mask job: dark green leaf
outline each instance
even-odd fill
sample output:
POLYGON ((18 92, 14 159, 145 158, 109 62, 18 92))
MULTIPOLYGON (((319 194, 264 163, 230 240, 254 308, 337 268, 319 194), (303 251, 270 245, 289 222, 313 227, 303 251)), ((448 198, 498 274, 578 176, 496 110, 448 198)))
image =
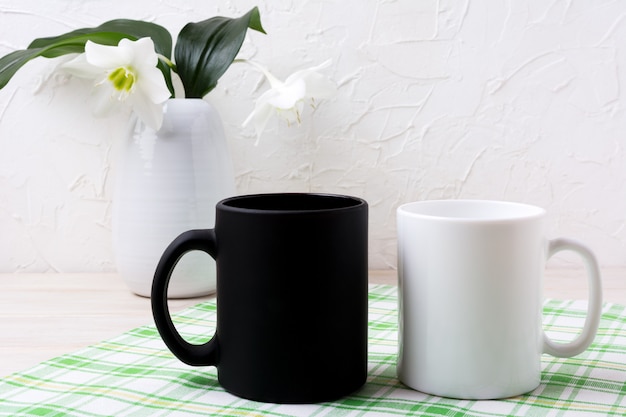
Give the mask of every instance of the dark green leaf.
POLYGON ((72 53, 80 53, 84 52, 86 42, 90 40, 96 43, 107 45, 117 45, 121 39, 129 37, 125 33, 109 32, 95 32, 93 33, 77 35, 70 37, 66 37, 55 42, 45 43, 42 42, 37 44, 37 46, 33 46, 33 42, 29 47, 29 50, 37 49, 42 51, 40 56, 48 58, 53 58, 72 53))
POLYGON ((16 72, 20 68, 28 61, 38 56, 41 50, 17 50, 1 58, 0 59, 0 89, 4 87, 16 72))
POLYGON ((191 98, 202 98, 216 86, 218 79, 222 76, 232 63, 240 49, 245 37, 248 28, 265 33, 260 20, 260 14, 256 6, 247 13, 239 18, 214 17, 201 22, 187 24, 180 32, 175 49, 175 59, 178 73, 184 86, 186 97, 191 98))
POLYGON ((78 35, 71 38, 65 38, 53 43, 43 43, 35 47, 29 47, 29 49, 15 51, 1 58, 0 59, 0 89, 4 87, 19 69, 30 60, 40 56, 51 58, 60 56, 71 53, 79 53, 84 51, 84 45, 88 39, 95 39, 98 43, 109 44, 117 44, 120 39, 124 37, 123 34, 109 33, 98 33, 89 35, 78 35))
MULTIPOLYGON (((133 40, 150 36, 155 45, 155 52, 171 60, 172 54, 172 39, 170 33, 163 27, 153 23, 135 20, 123 19, 116 19, 104 23, 98 27, 78 29, 63 35, 54 37, 35 39, 28 48, 35 48, 48 47, 66 42, 72 42, 72 49, 65 52, 57 47, 41 56, 50 58, 74 52, 80 53, 84 51, 84 44, 88 40, 105 45, 117 45, 122 38, 127 38, 133 40), (117 35, 117 39, 113 36, 111 34, 117 35)), ((171 69, 160 60, 158 66, 163 74, 170 92, 174 92, 171 76, 171 69)))
POLYGON ((63 35, 52 37, 35 39, 29 46, 29 48, 36 48, 47 47, 62 42, 75 39, 81 39, 83 44, 89 39, 97 43, 108 45, 116 45, 121 38, 128 38, 134 40, 145 37, 151 37, 155 45, 155 49, 158 53, 170 58, 172 53, 172 41, 171 36, 167 30, 161 26, 156 24, 137 20, 119 19, 115 19, 104 23, 98 27, 78 29, 63 35), (111 33, 121 35, 115 43, 113 37, 109 43, 106 39, 99 38, 97 41, 94 37, 106 33, 111 33))
MULTIPOLYGON (((53 58, 72 53, 83 53, 85 44, 88 40, 105 45, 117 45, 121 39, 126 38, 134 40, 144 37, 151 37, 154 43, 156 52, 170 59, 172 52, 172 40, 168 31, 162 27, 152 23, 131 20, 119 19, 107 22, 95 28, 85 28, 76 30, 60 36, 35 39, 26 50, 21 50, 11 53, 0 59, 0 89, 4 87, 16 72, 27 62, 37 57, 53 58)), ((170 68, 160 61, 159 68, 163 73, 169 89, 173 93, 170 68)))

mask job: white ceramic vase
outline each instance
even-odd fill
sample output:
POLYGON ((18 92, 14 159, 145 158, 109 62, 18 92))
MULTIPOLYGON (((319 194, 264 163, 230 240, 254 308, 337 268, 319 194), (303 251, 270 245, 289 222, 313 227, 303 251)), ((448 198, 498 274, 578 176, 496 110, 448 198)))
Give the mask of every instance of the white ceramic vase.
MULTIPOLYGON (((139 121, 131 123, 127 140, 122 147, 113 202, 113 245, 117 270, 131 290, 138 295, 149 297, 154 273, 157 264, 167 245, 181 233, 189 229, 213 228, 216 202, 235 193, 235 185, 232 164, 220 117, 214 108, 207 102, 200 99, 171 99, 166 103, 162 128, 157 131, 149 128, 139 121)), ((197 251, 183 257, 174 271, 169 287, 168 298, 181 298, 205 295, 215 291, 215 264, 209 256, 197 251)))

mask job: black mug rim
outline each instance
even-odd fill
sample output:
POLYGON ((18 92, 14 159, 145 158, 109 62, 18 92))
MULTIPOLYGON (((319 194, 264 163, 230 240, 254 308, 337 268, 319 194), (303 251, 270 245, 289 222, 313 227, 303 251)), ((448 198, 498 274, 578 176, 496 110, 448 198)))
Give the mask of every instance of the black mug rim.
POLYGON ((366 201, 360 198, 346 195, 326 193, 308 193, 287 192, 283 193, 267 193, 249 194, 230 197, 222 200, 217 205, 217 209, 229 211, 233 212, 267 214, 308 213, 319 213, 343 211, 356 209, 367 205, 366 201), (279 199, 288 199, 302 202, 305 198, 315 202, 318 206, 314 207, 307 207, 301 204, 299 207, 288 208, 288 206, 279 208, 275 205, 271 208, 267 203, 270 199, 276 201, 279 199), (264 200, 266 202, 265 208, 248 204, 254 202, 260 202, 264 200))

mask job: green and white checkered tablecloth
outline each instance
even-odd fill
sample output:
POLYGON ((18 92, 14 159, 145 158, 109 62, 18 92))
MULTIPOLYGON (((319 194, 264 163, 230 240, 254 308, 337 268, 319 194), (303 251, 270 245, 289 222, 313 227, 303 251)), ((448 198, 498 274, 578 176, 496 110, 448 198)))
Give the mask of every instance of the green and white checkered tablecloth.
MULTIPOLYGON (((0 416, 134 416, 295 416, 387 416, 410 415, 439 416, 572 416, 626 416, 626 307, 605 303, 599 331, 595 341, 589 350, 575 358, 559 359, 544 355, 541 386, 530 394, 499 401, 464 401, 435 397, 411 390, 401 384, 396 376, 397 330, 397 287, 378 285, 370 287, 369 334, 369 375, 366 385, 353 395, 335 402, 311 405, 283 405, 258 403, 238 398, 223 391, 217 383, 215 367, 190 367, 180 362, 170 354, 152 325, 141 327, 83 350, 47 361, 31 369, 11 375, 0 381, 0 416)), ((586 302, 550 300, 544 306, 544 322, 549 335, 557 340, 569 340, 580 330, 586 309, 586 302)), ((196 305, 176 315, 175 321, 181 333, 189 340, 198 343, 203 340, 196 335, 213 333, 216 315, 215 300, 196 305)))

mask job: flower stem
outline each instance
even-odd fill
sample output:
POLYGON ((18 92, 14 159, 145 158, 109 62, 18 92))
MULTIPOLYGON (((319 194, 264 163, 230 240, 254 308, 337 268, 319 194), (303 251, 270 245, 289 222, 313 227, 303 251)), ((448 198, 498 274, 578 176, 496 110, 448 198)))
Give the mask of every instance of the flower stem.
POLYGON ((267 69, 253 61, 245 59, 236 59, 232 62, 239 63, 246 63, 254 67, 260 71, 269 81, 272 88, 276 88, 283 83, 270 73, 267 69))
POLYGON ((176 66, 170 59, 165 56, 161 54, 157 54, 159 60, 163 62, 174 71, 176 72, 176 66))

